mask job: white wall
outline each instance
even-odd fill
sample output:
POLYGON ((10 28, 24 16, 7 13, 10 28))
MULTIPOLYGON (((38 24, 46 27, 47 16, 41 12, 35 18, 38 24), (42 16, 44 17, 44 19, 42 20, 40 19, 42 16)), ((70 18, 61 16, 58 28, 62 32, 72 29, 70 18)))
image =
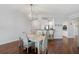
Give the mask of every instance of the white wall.
POLYGON ((58 37, 58 39, 62 38, 63 27, 63 23, 67 18, 64 16, 55 16, 55 21, 54 19, 55 25, 55 29, 54 38, 57 39, 58 37))
POLYGON ((35 22, 36 28, 40 29, 38 28, 42 28, 40 27, 46 25, 46 22, 48 25, 48 20, 42 19, 42 17, 45 17, 52 21, 53 24, 53 18, 54 20, 54 28, 55 28, 54 37, 55 39, 59 38, 58 39, 62 38, 62 34, 63 30, 62 31, 63 25, 63 21, 64 23, 66 19, 67 21, 67 17, 65 16, 54 16, 54 19, 53 16, 49 15, 41 15, 38 17, 37 15, 37 18, 39 19, 35 20, 36 24, 35 22), (55 25, 56 25, 57 26, 55 26, 55 25))
POLYGON ((19 33, 26 31, 26 32, 29 32, 30 31, 30 26, 32 26, 30 25, 30 21, 28 20, 28 17, 23 13, 21 11, 19 11, 18 7, 21 7, 19 5, 0 5, 0 46, 1 44, 4 44, 9 42, 17 40, 17 37, 18 37, 19 33), (16 7, 17 6, 17 7, 16 7), (12 7, 13 7, 13 8, 12 7), (16 8, 17 8, 17 9, 16 8))
POLYGON ((77 45, 79 48, 79 17, 78 20, 78 34, 77 45))
POLYGON ((55 29, 55 33, 54 37, 57 38, 62 38, 63 34, 64 36, 63 32, 64 34, 63 30, 63 26, 66 22, 67 24, 66 23, 67 27, 67 31, 65 35, 69 38, 73 38, 74 34, 74 21, 69 18, 66 16, 56 16, 55 19, 55 25, 56 23, 55 29))
MULTIPOLYGON (((79 13, 76 13, 69 16, 70 21, 71 20, 74 20, 75 22, 74 23, 78 25, 76 25, 75 34, 78 35, 77 40, 77 45, 79 48, 79 13)), ((73 29, 72 28, 72 30, 73 30, 73 29)))

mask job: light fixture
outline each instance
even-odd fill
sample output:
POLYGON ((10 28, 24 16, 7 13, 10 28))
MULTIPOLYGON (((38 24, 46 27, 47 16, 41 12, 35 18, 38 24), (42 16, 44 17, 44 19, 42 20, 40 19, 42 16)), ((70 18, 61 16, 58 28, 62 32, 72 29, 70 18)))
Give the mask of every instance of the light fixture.
POLYGON ((30 20, 33 20, 33 4, 30 4, 29 6, 30 8, 30 10, 29 13, 30 11, 29 16, 30 20))
POLYGON ((49 26, 53 25, 52 21, 47 22, 49 23, 49 26))

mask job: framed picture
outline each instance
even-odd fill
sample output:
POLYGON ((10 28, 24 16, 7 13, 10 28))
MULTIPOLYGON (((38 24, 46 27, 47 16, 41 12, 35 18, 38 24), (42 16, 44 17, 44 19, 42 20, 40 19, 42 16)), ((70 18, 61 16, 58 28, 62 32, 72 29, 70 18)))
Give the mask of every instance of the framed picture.
POLYGON ((65 30, 67 30, 67 25, 63 25, 63 30, 67 31, 65 30))

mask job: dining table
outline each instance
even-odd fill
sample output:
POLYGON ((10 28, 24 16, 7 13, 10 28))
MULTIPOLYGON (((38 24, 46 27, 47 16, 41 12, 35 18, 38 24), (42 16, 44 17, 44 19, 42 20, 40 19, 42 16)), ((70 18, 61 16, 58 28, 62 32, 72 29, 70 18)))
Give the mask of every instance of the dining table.
POLYGON ((45 36, 41 35, 33 34, 27 34, 28 37, 30 41, 37 43, 38 54, 40 54, 40 42, 45 40, 45 36))

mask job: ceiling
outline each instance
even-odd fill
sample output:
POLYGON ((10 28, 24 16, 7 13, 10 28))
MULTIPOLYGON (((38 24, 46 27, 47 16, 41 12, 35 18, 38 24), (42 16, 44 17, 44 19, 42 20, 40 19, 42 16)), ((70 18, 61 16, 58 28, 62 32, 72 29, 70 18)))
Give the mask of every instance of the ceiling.
POLYGON ((78 13, 79 11, 79 4, 33 4, 32 7, 33 14, 40 15, 54 15, 52 16, 61 15, 70 15, 76 13, 78 13))
MULTIPOLYGON (((71 15, 77 13, 79 13, 79 4, 33 4, 32 6, 32 10, 34 15, 47 15, 56 16, 60 16, 61 14, 61 16, 65 15, 66 16, 71 15)), ((6 4, 8 5, 5 4, 1 4, 0 6, 0 10, 2 10, 6 11, 7 9, 7 11, 11 10, 16 12, 20 12, 20 13, 29 15, 30 12, 31 14, 30 8, 30 4, 6 4)))

